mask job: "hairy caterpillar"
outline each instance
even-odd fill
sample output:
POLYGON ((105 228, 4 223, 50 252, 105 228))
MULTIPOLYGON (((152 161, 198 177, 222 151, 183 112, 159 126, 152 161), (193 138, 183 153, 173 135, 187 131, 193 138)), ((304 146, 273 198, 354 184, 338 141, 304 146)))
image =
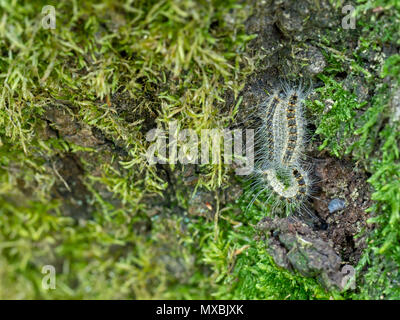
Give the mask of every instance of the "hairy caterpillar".
POLYGON ((260 190, 253 198, 249 206, 257 199, 259 195, 265 191, 270 193, 267 202, 271 196, 275 196, 276 200, 274 207, 281 206, 285 207, 286 214, 292 212, 300 207, 306 208, 304 204, 312 193, 312 182, 307 168, 303 162, 304 146, 306 142, 305 131, 306 122, 303 116, 302 105, 302 101, 307 94, 303 91, 302 87, 292 88, 287 84, 280 90, 275 90, 259 110, 259 115, 262 120, 260 139, 258 146, 262 149, 258 154, 262 156, 256 163, 256 167, 253 176, 255 178, 254 186, 260 190))

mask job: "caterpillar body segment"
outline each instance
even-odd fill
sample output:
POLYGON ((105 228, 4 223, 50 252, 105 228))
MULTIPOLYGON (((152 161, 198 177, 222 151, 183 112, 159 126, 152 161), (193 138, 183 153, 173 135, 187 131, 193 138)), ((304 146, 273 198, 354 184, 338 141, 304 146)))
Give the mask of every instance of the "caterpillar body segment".
POLYGON ((283 151, 283 155, 282 164, 289 166, 299 165, 303 157, 304 153, 304 146, 306 142, 305 131, 306 124, 303 116, 302 107, 302 103, 299 96, 299 93, 295 91, 290 94, 287 100, 286 107, 287 130, 288 134, 286 139, 288 140, 286 150, 283 151))
POLYGON ((285 106, 283 101, 278 107, 273 117, 273 131, 274 135, 273 154, 274 154, 273 159, 277 166, 280 166, 282 163, 284 151, 287 149, 287 127, 286 118, 284 113, 285 111, 285 106))
POLYGON ((273 159, 272 155, 273 153, 276 136, 276 134, 274 130, 275 126, 275 115, 277 111, 281 108, 282 101, 279 96, 279 94, 276 90, 272 95, 267 106, 266 107, 263 113, 263 119, 264 139, 265 147, 268 151, 269 149, 268 156, 269 161, 272 161, 273 159))
POLYGON ((302 201, 306 199, 310 194, 308 174, 300 168, 292 168, 288 177, 288 178, 284 180, 277 175, 277 170, 272 169, 264 170, 262 173, 271 190, 276 193, 276 195, 289 201, 302 201))

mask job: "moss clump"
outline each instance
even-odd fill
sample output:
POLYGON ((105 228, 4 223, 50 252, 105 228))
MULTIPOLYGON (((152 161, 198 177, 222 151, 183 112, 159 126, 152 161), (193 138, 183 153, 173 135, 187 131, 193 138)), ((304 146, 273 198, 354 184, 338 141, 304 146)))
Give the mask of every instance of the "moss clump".
POLYGON ((330 64, 321 78, 325 85, 319 89, 320 99, 332 99, 333 105, 332 109, 324 114, 326 104, 319 100, 309 103, 309 107, 314 111, 320 112, 316 133, 321 135, 324 141, 320 148, 326 148, 337 156, 350 155, 370 172, 371 176, 368 181, 375 190, 371 198, 376 202, 369 210, 375 216, 368 221, 376 227, 369 237, 368 247, 358 265, 358 289, 351 297, 365 299, 398 299, 400 295, 398 288, 399 278, 398 266, 400 257, 398 250, 399 232, 399 200, 400 194, 399 181, 399 123, 392 105, 398 104, 396 93, 399 87, 400 73, 398 67, 398 54, 384 54, 385 46, 393 46, 399 43, 398 23, 393 22, 400 17, 398 3, 389 1, 359 1, 362 5, 357 7, 358 24, 361 28, 361 37, 355 50, 341 54, 332 50, 326 50, 330 64), (347 81, 339 80, 344 74, 353 80, 360 74, 362 78, 352 83, 352 92, 343 89, 347 81), (357 85, 366 88, 367 95, 357 92, 357 85), (340 58, 345 64, 338 63, 340 58))
MULTIPOLYGON (((42 29, 42 9, 47 3, 43 1, 13 3, 6 1, 0 4, 0 131, 1 175, 0 200, 2 204, 0 218, 1 264, 9 266, 1 272, 0 295, 9 298, 157 298, 209 297, 211 288, 204 285, 203 293, 198 290, 200 281, 206 281, 205 275, 194 266, 193 280, 182 280, 168 269, 169 261, 158 260, 160 256, 181 254, 179 247, 191 246, 188 234, 175 247, 161 248, 163 233, 175 240, 179 227, 166 231, 158 226, 168 220, 166 211, 161 220, 151 220, 151 195, 164 193, 168 186, 164 171, 175 167, 160 169, 146 163, 146 153, 149 143, 144 139, 147 131, 156 127, 165 128, 172 119, 180 122, 180 129, 225 127, 235 111, 225 107, 225 96, 236 97, 243 84, 244 78, 251 68, 243 56, 246 44, 250 37, 244 33, 243 22, 246 16, 245 10, 234 1, 195 2, 184 1, 139 1, 134 4, 111 1, 59 2, 55 5, 56 29, 42 29), (42 265, 54 265, 57 273, 57 290, 47 291, 42 288, 42 265), (11 282, 16 290, 8 290, 11 282)), ((198 186, 214 188, 226 181, 227 171, 219 166, 203 167, 198 186)))

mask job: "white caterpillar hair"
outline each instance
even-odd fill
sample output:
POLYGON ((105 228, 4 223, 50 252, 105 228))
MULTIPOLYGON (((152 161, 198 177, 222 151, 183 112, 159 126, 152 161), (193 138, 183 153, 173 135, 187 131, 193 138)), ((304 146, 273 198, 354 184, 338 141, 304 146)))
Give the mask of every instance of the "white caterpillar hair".
POLYGON ((267 200, 274 198, 273 212, 279 207, 283 207, 286 214, 290 213, 300 208, 307 211, 306 202, 312 194, 313 181, 310 177, 310 167, 304 161, 305 146, 307 142, 306 133, 306 122, 303 109, 303 102, 310 90, 305 90, 302 84, 294 86, 287 82, 281 84, 281 88, 274 90, 267 100, 259 106, 257 113, 262 120, 257 137, 258 157, 253 174, 253 188, 258 191, 249 204, 250 207, 264 191, 268 195, 267 200))

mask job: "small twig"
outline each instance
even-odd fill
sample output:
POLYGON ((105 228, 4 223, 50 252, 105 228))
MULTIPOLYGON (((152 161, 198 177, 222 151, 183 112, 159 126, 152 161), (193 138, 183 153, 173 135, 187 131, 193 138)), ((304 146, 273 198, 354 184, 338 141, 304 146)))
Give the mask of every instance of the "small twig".
POLYGON ((68 191, 71 192, 71 190, 68 184, 64 179, 59 173, 55 167, 55 166, 54 162, 52 165, 53 169, 56 174, 64 184, 68 191))

